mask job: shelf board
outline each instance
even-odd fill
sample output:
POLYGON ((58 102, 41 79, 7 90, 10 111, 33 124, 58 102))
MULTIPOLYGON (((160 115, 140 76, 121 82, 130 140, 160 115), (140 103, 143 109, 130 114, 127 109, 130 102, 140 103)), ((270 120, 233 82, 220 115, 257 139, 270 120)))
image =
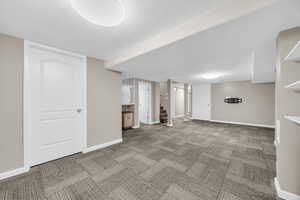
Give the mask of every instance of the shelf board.
POLYGON ((300 125, 300 116, 285 116, 285 118, 300 125))
POLYGON ((133 103, 131 104, 122 104, 122 106, 132 106, 136 104, 133 103))
POLYGON ((289 53, 285 59, 286 60, 296 61, 300 61, 300 41, 298 41, 298 42, 294 47, 289 53))
POLYGON ((290 84, 284 87, 287 88, 295 90, 300 91, 300 81, 296 81, 296 82, 290 84))

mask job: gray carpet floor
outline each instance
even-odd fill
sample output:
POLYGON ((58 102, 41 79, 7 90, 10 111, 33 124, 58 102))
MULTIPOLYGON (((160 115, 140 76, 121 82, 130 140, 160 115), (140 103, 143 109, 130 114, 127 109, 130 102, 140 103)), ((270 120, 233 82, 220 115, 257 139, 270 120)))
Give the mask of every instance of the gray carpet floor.
POLYGON ((276 198, 273 182, 275 175, 275 149, 273 145, 274 137, 274 130, 269 129, 195 121, 187 122, 177 120, 174 127, 167 127, 162 125, 144 126, 140 129, 132 130, 123 132, 124 142, 102 150, 86 154, 78 154, 44 164, 33 168, 29 173, 0 182, 0 200, 116 200, 245 200, 272 200, 276 198))

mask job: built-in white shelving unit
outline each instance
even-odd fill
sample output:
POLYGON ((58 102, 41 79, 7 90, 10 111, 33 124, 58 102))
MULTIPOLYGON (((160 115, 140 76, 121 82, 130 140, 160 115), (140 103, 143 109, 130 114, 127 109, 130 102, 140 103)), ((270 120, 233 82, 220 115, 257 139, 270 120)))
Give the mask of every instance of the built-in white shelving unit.
POLYGON ((296 61, 300 61, 300 41, 298 41, 298 42, 295 46, 289 53, 285 59, 286 60, 296 61))
POLYGON ((122 106, 132 106, 136 104, 133 103, 130 103, 126 104, 122 104, 122 106))
POLYGON ((285 116, 285 118, 300 125, 300 116, 285 116))
MULTIPOLYGON (((300 42, 299 40, 295 46, 294 46, 285 59, 286 60, 294 61, 296 62, 300 62, 300 42)), ((290 89, 292 89, 296 91, 300 91, 300 80, 298 81, 297 81, 285 86, 285 88, 290 89)), ((300 116, 285 116, 286 119, 298 124, 299 126, 300 124, 300 116)))
MULTIPOLYGON (((299 40, 295 46, 294 46, 285 59, 286 60, 294 61, 296 62, 300 62, 300 42, 299 40)), ((300 91, 300 80, 298 81, 297 81, 285 86, 285 88, 290 89, 292 89, 296 91, 300 91)), ((300 116, 285 116, 285 118, 291 121, 300 125, 300 116)))
POLYGON ((300 81, 296 81, 296 82, 290 84, 284 87, 298 91, 300 91, 300 81))

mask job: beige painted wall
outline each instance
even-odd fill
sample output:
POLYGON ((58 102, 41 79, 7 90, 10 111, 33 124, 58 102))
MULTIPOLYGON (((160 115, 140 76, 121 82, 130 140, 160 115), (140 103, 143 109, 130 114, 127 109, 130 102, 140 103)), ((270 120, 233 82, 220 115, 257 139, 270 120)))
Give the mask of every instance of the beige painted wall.
POLYGON ((24 64, 23 40, 7 36, 0 34, 0 162, 1 160, 0 169, 0 173, 23 167, 23 128, 22 129, 23 124, 22 119, 23 111, 23 62, 24 64))
POLYGON ((247 123, 267 125, 275 125, 275 84, 271 83, 261 84, 253 84, 249 81, 241 81, 237 82, 220 83, 212 84, 211 103, 211 112, 212 120, 228 121, 233 122, 247 123), (224 97, 239 97, 243 99, 243 104, 228 104, 224 103, 224 97))
POLYGON ((279 143, 277 147, 277 176, 281 189, 300 196, 300 172, 299 174, 300 166, 300 126, 284 118, 285 115, 300 116, 300 92, 296 92, 290 89, 286 89, 285 86, 296 81, 300 80, 300 62, 286 61, 284 60, 289 52, 300 39, 300 27, 288 30, 280 33, 278 38, 277 47, 277 61, 278 59, 277 68, 276 93, 277 106, 276 113, 276 117, 280 122, 280 129, 277 130, 278 141, 279 143))
POLYGON ((88 130, 88 136, 87 141, 89 147, 96 145, 101 144, 122 138, 121 125, 121 82, 122 82, 120 73, 107 70, 104 67, 103 61, 98 60, 93 58, 87 58, 87 74, 88 78, 87 80, 88 106, 87 110, 88 130))
MULTIPOLYGON (((0 34, 0 158, 1 162, 0 167, 0 173, 9 171, 23 167, 23 79, 24 57, 24 40, 0 34)), ((87 63, 88 109, 87 113, 88 117, 88 136, 87 141, 89 147, 122 138, 121 127, 121 74, 104 69, 102 61, 91 58, 87 58, 87 63)))

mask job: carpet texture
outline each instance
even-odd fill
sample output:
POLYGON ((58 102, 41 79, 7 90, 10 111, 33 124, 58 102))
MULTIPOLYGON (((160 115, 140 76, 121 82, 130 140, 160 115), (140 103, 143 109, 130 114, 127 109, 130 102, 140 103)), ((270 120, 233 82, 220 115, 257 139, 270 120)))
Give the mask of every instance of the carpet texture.
POLYGON ((78 154, 31 168, 31 172, 9 179, 0 182, 0 200, 273 200, 277 199, 274 187, 273 180, 276 175, 275 166, 274 130, 270 129, 196 121, 185 122, 176 119, 174 127, 167 127, 162 125, 144 126, 142 128, 123 132, 124 143, 86 154, 78 154))

